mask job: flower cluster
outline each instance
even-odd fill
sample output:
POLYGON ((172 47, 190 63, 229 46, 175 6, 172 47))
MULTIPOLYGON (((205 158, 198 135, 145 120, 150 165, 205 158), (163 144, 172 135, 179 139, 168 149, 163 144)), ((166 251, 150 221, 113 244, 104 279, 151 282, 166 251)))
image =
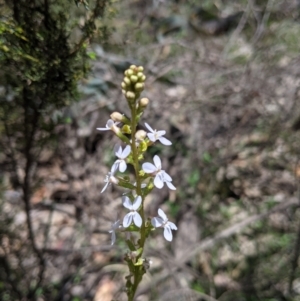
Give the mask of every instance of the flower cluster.
POLYGON ((129 212, 120 220, 113 222, 109 231, 111 235, 111 244, 115 244, 117 231, 129 232, 138 232, 141 238, 136 242, 131 235, 127 237, 126 242, 131 254, 125 256, 131 275, 134 275, 134 282, 127 280, 127 290, 128 300, 133 300, 137 285, 136 281, 140 281, 145 270, 149 265, 149 260, 142 257, 145 241, 151 232, 157 228, 164 228, 163 235, 167 241, 172 241, 173 237, 172 230, 177 230, 176 225, 169 221, 163 210, 159 208, 157 217, 150 218, 146 218, 144 210, 144 202, 145 198, 155 187, 159 189, 163 188, 165 183, 170 190, 176 190, 171 177, 166 171, 162 169, 162 163, 160 158, 157 154, 153 158, 153 164, 148 162, 141 163, 144 159, 145 154, 148 148, 158 141, 162 144, 168 146, 172 144, 168 139, 164 137, 167 131, 154 129, 147 123, 144 124, 148 132, 141 130, 137 130, 137 126, 149 102, 148 98, 143 98, 139 99, 141 93, 144 89, 144 84, 146 77, 143 73, 143 67, 138 67, 133 65, 126 71, 122 84, 122 91, 126 99, 131 112, 131 118, 117 112, 112 113, 109 119, 104 127, 96 128, 100 131, 112 131, 121 141, 124 146, 118 144, 114 148, 114 154, 117 158, 113 164, 104 181, 105 184, 101 192, 102 193, 112 184, 128 189, 123 195, 122 200, 123 205, 129 212), (135 174, 135 181, 131 183, 128 176, 123 176, 118 173, 122 174, 127 170, 128 164, 133 166, 135 174), (142 265, 143 269, 138 268, 142 265))

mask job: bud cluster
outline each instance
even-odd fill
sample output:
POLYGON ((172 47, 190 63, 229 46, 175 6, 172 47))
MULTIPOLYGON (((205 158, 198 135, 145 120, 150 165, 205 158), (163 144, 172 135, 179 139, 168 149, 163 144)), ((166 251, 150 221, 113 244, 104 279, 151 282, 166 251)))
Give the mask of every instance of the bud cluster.
POLYGON ((143 72, 144 68, 141 66, 138 67, 134 65, 131 65, 130 68, 125 71, 124 76, 125 74, 122 84, 121 83, 122 88, 122 92, 125 96, 127 100, 130 104, 134 103, 137 98, 141 93, 144 89, 144 83, 146 79, 146 77, 143 72))

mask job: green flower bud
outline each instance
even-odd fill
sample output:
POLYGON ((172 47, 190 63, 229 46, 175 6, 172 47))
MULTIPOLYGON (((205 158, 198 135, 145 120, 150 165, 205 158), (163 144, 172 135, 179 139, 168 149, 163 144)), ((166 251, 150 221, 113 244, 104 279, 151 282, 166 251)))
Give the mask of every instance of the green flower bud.
POLYGON ((130 124, 130 120, 124 115, 118 112, 113 112, 110 116, 113 121, 117 122, 121 122, 126 124, 130 124))
POLYGON ((138 72, 137 75, 137 76, 139 79, 143 77, 144 74, 142 72, 138 72))
POLYGON ((136 83, 135 86, 135 91, 140 92, 144 90, 144 84, 142 83, 136 83))
POLYGON ((138 261, 133 265, 138 266, 142 266, 144 262, 144 259, 143 258, 139 258, 138 261))
POLYGON ((123 82, 122 81, 121 86, 123 89, 126 89, 126 84, 127 83, 123 82))
POLYGON ((130 80, 132 83, 136 83, 138 81, 138 77, 134 75, 132 75, 131 77, 130 75, 130 80))
POLYGON ((144 70, 145 69, 141 66, 140 66, 137 68, 139 72, 143 72, 144 70))
POLYGON ((136 95, 135 94, 135 93, 131 91, 127 91, 126 96, 127 100, 130 101, 135 100, 136 95))
POLYGON ((147 133, 143 130, 138 130, 135 135, 135 138, 140 141, 144 140, 146 137, 147 133))
POLYGON ((123 80, 126 85, 129 86, 131 85, 131 82, 129 78, 128 77, 124 77, 124 79, 123 80))
POLYGON ((139 80, 139 82, 145 82, 146 78, 146 76, 144 74, 139 80))
POLYGON ((125 95, 126 94, 126 90, 122 89, 122 93, 125 95))
POLYGON ((140 145, 139 146, 140 150, 143 152, 145 152, 147 150, 148 146, 146 142, 147 141, 141 141, 140 145))
POLYGON ((129 67, 131 70, 134 70, 138 67, 136 65, 132 65, 129 67))
POLYGON ((118 122, 122 122, 123 115, 121 113, 117 112, 113 112, 110 116, 113 121, 118 122))
POLYGON ((152 190, 154 187, 153 181, 152 183, 151 181, 147 187, 148 190, 152 190))
POLYGON ((129 77, 134 74, 134 71, 130 69, 128 69, 127 72, 126 76, 127 75, 129 77))
POLYGON ((131 127, 130 126, 125 124, 122 128, 122 132, 126 134, 131 134, 131 127))
POLYGON ((139 101, 139 107, 143 107, 143 108, 147 107, 148 103, 149 103, 149 99, 147 98, 141 98, 139 101))

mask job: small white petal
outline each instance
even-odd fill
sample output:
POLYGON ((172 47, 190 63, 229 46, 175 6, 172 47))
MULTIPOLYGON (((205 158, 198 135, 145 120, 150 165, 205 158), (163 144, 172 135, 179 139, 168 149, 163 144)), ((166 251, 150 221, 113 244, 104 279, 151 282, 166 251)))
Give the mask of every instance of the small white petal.
POLYGON ((112 166, 111 170, 117 170, 119 166, 119 160, 116 160, 112 166))
POLYGON ((167 184, 168 188, 172 190, 176 190, 176 188, 171 182, 167 181, 165 183, 167 184))
POLYGON ((137 210, 140 206, 142 202, 142 200, 141 196, 137 196, 135 199, 135 200, 132 207, 133 210, 137 210))
POLYGON ((112 228, 112 229, 117 230, 115 229, 119 229, 120 225, 120 220, 117 220, 117 221, 113 223, 112 228))
POLYGON ((163 210, 159 208, 158 211, 158 215, 162 218, 164 222, 168 221, 168 219, 166 215, 163 210))
POLYGON ((122 153, 122 147, 119 145, 115 145, 114 150, 115 154, 119 159, 122 153))
POLYGON ((113 176, 117 170, 118 169, 118 165, 113 165, 110 172, 111 174, 111 176, 113 176))
POLYGON ((123 160, 122 159, 119 165, 119 171, 123 173, 127 168, 127 165, 125 161, 123 160))
POLYGON ((156 133, 158 137, 160 137, 166 134, 166 131, 164 130, 160 130, 162 131, 157 131, 157 133, 156 133))
POLYGON ((160 189, 164 186, 164 182, 160 174, 157 174, 155 177, 154 181, 154 185, 159 189, 160 189))
POLYGON ((172 181, 172 179, 169 174, 168 174, 164 171, 162 171, 162 174, 163 180, 167 182, 167 181, 170 182, 172 181))
POLYGON ((96 128, 97 130, 102 131, 107 131, 111 129, 107 128, 96 128))
POLYGON ((154 227, 158 228, 156 227, 160 227, 162 226, 164 222, 163 219, 162 219, 159 217, 155 217, 151 219, 151 223, 154 227))
POLYGON ((169 222, 167 223, 172 230, 177 230, 177 226, 172 222, 169 222))
POLYGON ((122 154, 122 158, 124 159, 130 154, 131 150, 131 146, 129 145, 127 145, 123 151, 122 154))
POLYGON ((115 243, 116 239, 116 235, 114 231, 112 231, 111 234, 111 245, 113 245, 115 243))
POLYGON ((142 223, 142 219, 139 213, 137 212, 136 211, 133 215, 133 219, 134 223, 137 227, 141 227, 142 223))
POLYGON ((159 156, 155 155, 153 159, 155 165, 158 170, 162 169, 161 168, 161 158, 160 160, 159 156))
POLYGON ((154 131, 148 123, 145 123, 145 125, 149 131, 153 133, 154 131))
POLYGON ((130 200, 127 196, 124 196, 122 199, 123 205, 124 207, 130 210, 132 209, 132 204, 130 200))
POLYGON ((107 188, 109 184, 109 182, 107 182, 101 191, 102 194, 107 188))
POLYGON ((151 133, 148 133, 147 135, 150 141, 155 142, 157 140, 155 134, 151 133))
POLYGON ((164 145, 169 146, 167 145, 172 145, 172 142, 167 139, 165 137, 161 137, 157 139, 164 145))
POLYGON ((123 222, 123 226, 126 228, 130 226, 132 222, 132 212, 127 213, 124 217, 123 222))
POLYGON ((170 227, 166 226, 164 228, 164 236, 167 241, 172 241, 173 237, 172 232, 170 227))
POLYGON ((114 126, 112 125, 115 125, 114 121, 111 119, 110 118, 107 122, 106 126, 110 129, 114 126))
POLYGON ((152 173, 157 171, 157 168, 151 163, 145 162, 147 163, 143 163, 142 168, 144 172, 148 173, 152 173))

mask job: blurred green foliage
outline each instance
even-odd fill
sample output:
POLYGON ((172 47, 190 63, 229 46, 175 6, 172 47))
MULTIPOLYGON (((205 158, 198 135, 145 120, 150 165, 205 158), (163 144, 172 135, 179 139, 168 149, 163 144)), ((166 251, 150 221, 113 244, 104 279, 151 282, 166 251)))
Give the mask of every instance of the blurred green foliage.
POLYGON ((39 119, 42 130, 50 130, 53 126, 51 115, 56 109, 60 109, 74 101, 78 97, 77 86, 78 81, 83 78, 89 69, 89 60, 91 54, 88 50, 88 43, 95 34, 105 32, 105 28, 96 27, 96 19, 103 17, 106 0, 93 2, 93 7, 88 11, 75 11, 76 7, 72 1, 60 1, 59 3, 52 1, 39 2, 28 4, 28 1, 5 1, 5 13, 0 20, 0 63, 2 67, 0 73, 0 80, 3 86, 3 90, 0 96, 0 119, 9 125, 10 135, 24 121, 21 117, 24 112, 25 107, 30 108, 27 118, 33 118, 35 114, 46 117, 39 119), (84 22, 84 26, 79 26, 79 22, 84 22), (73 36, 76 31, 79 38, 73 36))
MULTIPOLYGON (((35 188, 39 183, 33 168, 38 162, 40 153, 43 148, 48 147, 57 135, 54 130, 56 125, 69 120, 64 117, 64 109, 77 99, 79 95, 77 87, 79 80, 86 76, 90 68, 89 60, 95 58, 95 54, 89 50, 89 44, 93 38, 104 41, 107 35, 107 31, 103 23, 105 9, 109 0, 74 1, 68 0, 56 1, 48 0, 42 1, 9 0, 0 2, 1 11, 0 25, 0 148, 6 159, 5 169, 13 174, 11 184, 15 188, 21 188, 27 221, 28 235, 28 244, 22 247, 22 260, 35 255, 34 269, 39 272, 26 271, 27 276, 22 275, 21 267, 11 265, 10 260, 13 253, 18 257, 19 250, 10 249, 11 254, 0 257, 6 268, 0 274, 0 300, 36 300, 39 296, 51 301, 56 294, 56 290, 48 286, 44 281, 45 261, 43 252, 37 248, 30 220, 30 198, 35 188), (19 177, 16 170, 20 166, 24 172, 24 177, 19 177)), ((8 227, 1 228, 12 245, 15 238, 10 232, 8 227)))

